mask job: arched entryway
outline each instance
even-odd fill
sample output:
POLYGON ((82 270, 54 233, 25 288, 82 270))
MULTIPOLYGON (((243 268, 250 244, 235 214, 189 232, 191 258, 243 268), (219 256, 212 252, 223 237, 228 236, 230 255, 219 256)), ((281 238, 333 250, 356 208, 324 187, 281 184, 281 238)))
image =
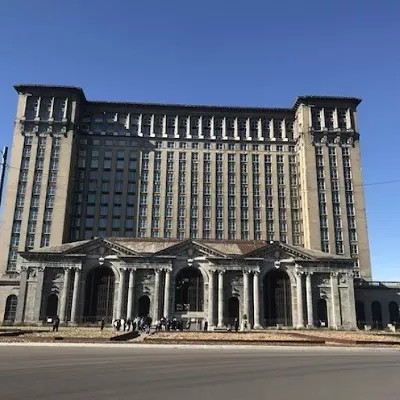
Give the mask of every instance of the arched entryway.
POLYGON ((371 304, 372 321, 372 325, 373 329, 383 329, 383 325, 382 310, 381 303, 378 301, 373 301, 371 304))
POLYGON ((57 294, 53 293, 47 297, 46 312, 46 317, 51 317, 53 318, 57 316, 58 314, 58 298, 57 294))
POLYGON ((317 303, 317 313, 318 325, 321 327, 328 327, 328 318, 327 303, 325 299, 324 298, 320 298, 317 303))
POLYGON ((235 319, 238 318, 239 318, 239 299, 236 297, 230 297, 228 300, 228 318, 229 324, 233 325, 235 319))
POLYGON ((111 322, 113 314, 115 279, 112 269, 108 267, 96 267, 90 271, 87 277, 86 284, 84 310, 84 320, 88 322, 96 322, 104 318, 109 322, 111 322))
POLYGON ((16 314, 18 299, 16 295, 9 295, 7 298, 6 303, 4 317, 4 322, 14 322, 16 314))
POLYGON ((147 317, 150 313, 150 298, 146 295, 144 295, 140 297, 138 303, 138 309, 139 317, 147 317))
POLYGON ((175 282, 175 311, 203 311, 204 303, 204 282, 203 277, 199 269, 191 267, 182 269, 177 275, 175 282))
POLYGON ((389 315, 390 321, 388 321, 392 324, 398 324, 399 322, 399 307, 397 302, 393 301, 392 300, 389 304, 389 315))
POLYGON ((360 329, 364 329, 366 322, 365 306, 363 301, 358 300, 358 301, 355 302, 356 313, 357 327, 360 329))
POLYGON ((265 322, 267 326, 273 326, 279 324, 288 326, 292 326, 292 315, 291 292, 290 280, 288 274, 284 271, 280 269, 274 269, 267 273, 263 281, 264 293, 264 312, 265 322))

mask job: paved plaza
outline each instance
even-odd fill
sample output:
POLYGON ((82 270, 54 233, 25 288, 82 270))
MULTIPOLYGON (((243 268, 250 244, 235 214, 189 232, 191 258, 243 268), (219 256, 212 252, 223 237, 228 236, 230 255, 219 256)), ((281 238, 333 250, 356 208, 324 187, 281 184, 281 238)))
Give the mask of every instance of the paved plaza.
POLYGON ((251 397, 256 399, 273 398, 342 399, 363 400, 381 398, 398 400, 398 378, 400 371, 400 353, 394 350, 370 349, 270 348, 266 349, 222 348, 143 348, 111 345, 102 347, 44 346, 0 346, 0 384, 2 388, 1 400, 38 399, 84 399, 93 398, 97 400, 114 398, 123 399, 150 399, 161 398, 165 399, 188 398, 198 400, 206 398, 233 399, 243 399, 251 397))

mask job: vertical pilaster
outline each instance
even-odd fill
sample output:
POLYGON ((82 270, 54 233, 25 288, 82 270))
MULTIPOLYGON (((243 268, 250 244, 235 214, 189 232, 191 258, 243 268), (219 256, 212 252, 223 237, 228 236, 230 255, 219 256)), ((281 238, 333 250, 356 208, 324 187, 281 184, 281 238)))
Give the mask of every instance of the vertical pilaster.
POLYGON ((72 302, 71 317, 71 321, 74 325, 77 321, 77 309, 79 293, 80 279, 81 269, 79 268, 75 268, 74 279, 73 293, 72 302))
POLYGON ((208 323, 209 329, 214 326, 214 280, 215 270, 210 269, 208 272, 209 272, 209 282, 208 293, 209 297, 208 302, 208 323))
POLYGON ((118 290, 118 301, 117 318, 121 318, 123 317, 122 315, 123 299, 125 279, 125 273, 126 269, 124 268, 120 268, 119 270, 120 276, 118 290))
POLYGON ((154 304, 153 319, 153 323, 155 323, 159 318, 159 301, 160 281, 160 272, 159 268, 154 270, 155 276, 154 296, 154 304))
POLYGON ((249 271, 244 269, 243 274, 243 320, 245 316, 248 322, 248 327, 250 324, 250 319, 249 310, 250 312, 249 305, 249 271))
POLYGON ((254 271, 253 280, 253 296, 254 316, 254 323, 253 328, 256 329, 262 329, 262 327, 260 324, 260 314, 259 283, 259 271, 254 271))
POLYGON ((218 328, 222 328, 224 325, 224 272, 226 271, 221 270, 219 271, 218 272, 218 328))
POLYGON ((171 269, 167 268, 165 271, 165 276, 164 295, 164 306, 163 317, 167 318, 169 317, 170 309, 170 300, 171 280, 171 269))
POLYGON ((306 275, 306 287, 307 307, 307 326, 309 327, 313 327, 314 325, 313 303, 312 292, 312 277, 313 273, 311 272, 307 272, 306 275))
POLYGON ((357 321, 355 305, 354 283, 354 273, 350 271, 347 275, 348 293, 348 303, 349 301, 348 307, 349 313, 348 318, 350 325, 350 329, 357 329, 357 321))
POLYGON ((67 267, 68 268, 64 268, 64 278, 62 294, 60 306, 60 313, 59 317, 61 322, 67 322, 66 313, 66 306, 68 298, 68 293, 70 278, 71 269, 67 267))
POLYGON ((296 274, 296 279, 297 299, 297 328, 302 328, 304 327, 304 323, 303 302, 303 291, 302 280, 303 272, 301 271, 297 271, 296 274))
POLYGON ((42 303, 42 295, 44 278, 44 274, 45 268, 43 267, 39 267, 37 268, 36 281, 36 285, 35 298, 34 309, 33 322, 40 322, 42 303))
POLYGON ((338 298, 338 280, 337 282, 338 273, 336 272, 332 272, 330 276, 331 286, 331 316, 330 327, 334 329, 338 329, 338 319, 339 317, 337 312, 338 298))
POLYGON ((21 268, 20 277, 20 281, 18 297, 17 307, 15 319, 15 323, 17 324, 21 324, 24 320, 25 309, 26 297, 27 282, 28 274, 28 269, 27 267, 23 267, 21 268))
POLYGON ((133 315, 134 303, 134 298, 135 278, 136 268, 131 268, 129 274, 128 294, 127 311, 127 319, 132 319, 133 315))

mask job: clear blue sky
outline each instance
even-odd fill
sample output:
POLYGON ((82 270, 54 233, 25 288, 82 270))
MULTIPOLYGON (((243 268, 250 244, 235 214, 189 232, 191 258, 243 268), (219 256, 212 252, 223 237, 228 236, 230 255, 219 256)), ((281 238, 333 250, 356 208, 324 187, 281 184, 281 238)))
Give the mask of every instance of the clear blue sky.
MULTIPOLYGON (((265 106, 290 106, 297 95, 349 95, 363 98, 359 113, 365 184, 400 179, 399 167, 400 131, 398 120, 400 109, 400 4, 399 0, 365 1, 361 0, 309 1, 200 1, 111 1, 3 0, 0 5, 0 147, 11 144, 17 97, 12 87, 13 83, 43 83, 81 86, 89 99, 265 106)), ((397 201, 400 191, 400 183, 365 186, 374 278, 400 280, 400 263, 397 253, 400 243, 400 212, 397 201)))

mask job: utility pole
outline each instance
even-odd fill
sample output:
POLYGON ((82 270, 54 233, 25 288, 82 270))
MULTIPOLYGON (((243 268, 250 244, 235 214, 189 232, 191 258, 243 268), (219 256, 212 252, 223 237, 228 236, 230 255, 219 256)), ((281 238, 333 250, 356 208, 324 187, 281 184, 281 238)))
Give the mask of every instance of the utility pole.
POLYGON ((7 158, 8 151, 8 147, 3 147, 5 148, 1 151, 0 152, 1 156, 0 173, 0 207, 2 202, 3 185, 4 187, 5 174, 7 158))

